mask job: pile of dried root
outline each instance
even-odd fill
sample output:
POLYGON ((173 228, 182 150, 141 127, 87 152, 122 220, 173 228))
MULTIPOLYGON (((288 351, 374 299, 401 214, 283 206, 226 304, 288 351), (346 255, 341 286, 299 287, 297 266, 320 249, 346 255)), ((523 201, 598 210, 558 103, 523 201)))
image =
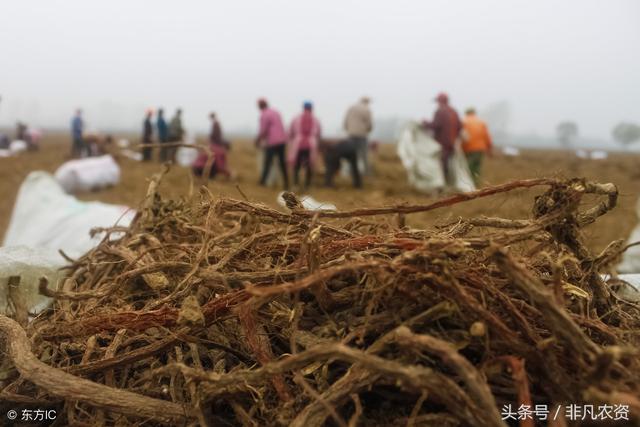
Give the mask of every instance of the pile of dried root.
POLYGON ((194 201, 164 201, 155 193, 160 176, 155 178, 133 226, 109 229, 101 245, 72 264, 63 287, 54 291, 42 280, 40 291, 56 298, 53 309, 22 325, 1 316, 0 329, 14 370, 6 380, 0 398, 8 406, 56 407, 61 425, 291 425, 295 426, 444 425, 505 426, 500 411, 503 404, 531 404, 604 403, 629 405, 631 418, 640 416, 640 307, 618 297, 600 276, 622 251, 617 241, 601 254, 591 254, 582 243, 580 230, 614 207, 618 193, 614 185, 544 179, 520 181, 447 198, 430 205, 320 212, 304 211, 293 194, 287 194, 288 214, 246 201, 214 198, 205 191, 194 201), (404 216, 502 192, 540 186, 547 189, 534 200, 531 219, 472 218, 425 231, 405 227, 404 216))

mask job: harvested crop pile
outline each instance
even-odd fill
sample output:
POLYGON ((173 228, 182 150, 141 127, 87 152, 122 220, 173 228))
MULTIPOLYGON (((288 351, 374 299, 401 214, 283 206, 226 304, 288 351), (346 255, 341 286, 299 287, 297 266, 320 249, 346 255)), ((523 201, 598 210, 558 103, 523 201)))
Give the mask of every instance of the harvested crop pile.
POLYGON ((348 212, 302 210, 295 196, 287 193, 288 214, 246 201, 214 198, 204 190, 196 200, 164 201, 157 195, 157 175, 133 225, 127 229, 113 228, 100 246, 72 264, 63 287, 55 292, 43 280, 40 291, 55 297, 54 308, 23 327, 5 317, 0 318, 0 334, 5 335, 8 356, 15 366, 0 396, 7 402, 58 408, 59 422, 77 425, 263 425, 504 426, 503 405, 625 404, 632 424, 640 415, 640 307, 618 297, 600 276, 620 254, 622 244, 615 242, 601 254, 592 254, 583 246, 580 229, 615 207, 617 191, 614 185, 543 179, 520 181, 449 197, 430 205, 364 209, 348 212), (498 193, 540 186, 546 191, 534 199, 531 219, 471 218, 427 231, 404 228, 404 215, 439 208, 498 193))

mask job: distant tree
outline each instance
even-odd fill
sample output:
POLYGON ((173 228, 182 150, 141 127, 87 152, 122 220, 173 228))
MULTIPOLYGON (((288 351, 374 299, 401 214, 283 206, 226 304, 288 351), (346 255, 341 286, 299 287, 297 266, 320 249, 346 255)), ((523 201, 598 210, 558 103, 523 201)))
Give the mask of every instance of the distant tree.
POLYGON ((621 144, 625 146, 631 144, 640 140, 640 125, 632 123, 626 122, 621 122, 612 129, 612 135, 615 140, 621 144))
POLYGON ((560 123, 556 127, 556 131, 557 137, 560 142, 563 146, 568 147, 578 135, 578 127, 576 123, 569 121, 565 121, 560 123))

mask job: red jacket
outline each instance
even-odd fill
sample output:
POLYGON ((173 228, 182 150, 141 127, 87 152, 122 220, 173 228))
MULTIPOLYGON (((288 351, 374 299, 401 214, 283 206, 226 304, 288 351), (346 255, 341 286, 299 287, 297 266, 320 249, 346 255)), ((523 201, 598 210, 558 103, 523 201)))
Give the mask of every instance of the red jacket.
POLYGON ((437 142, 441 144, 444 150, 451 152, 453 151, 455 142, 462 128, 462 124, 456 111, 448 105, 441 105, 435 113, 433 121, 424 123, 425 127, 434 131, 434 137, 437 142))

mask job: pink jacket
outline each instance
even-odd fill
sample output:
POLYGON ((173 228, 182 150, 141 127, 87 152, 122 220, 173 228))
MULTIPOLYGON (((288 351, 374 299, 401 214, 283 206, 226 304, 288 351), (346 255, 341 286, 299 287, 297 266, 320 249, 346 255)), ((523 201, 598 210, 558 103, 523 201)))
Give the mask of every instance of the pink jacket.
MULTIPOLYGON (((210 143, 209 147, 214 157, 214 165, 218 173, 226 176, 230 176, 230 172, 228 168, 227 161, 227 152, 228 148, 222 144, 218 144, 210 143)), ((197 168, 205 168, 208 158, 207 153, 201 151, 196 159, 192 165, 192 167, 197 168)))
POLYGON ((278 145, 286 143, 287 138, 281 116, 277 111, 271 108, 266 108, 261 112, 260 119, 260 136, 265 140, 267 145, 270 146, 278 145))
POLYGON ((298 153, 301 148, 310 148, 310 161, 312 166, 314 166, 318 155, 318 147, 321 134, 321 127, 319 122, 315 116, 311 113, 304 112, 296 117, 291 124, 289 132, 289 145, 287 155, 287 160, 289 164, 294 164, 297 157, 298 153), (305 136, 303 130, 303 118, 305 114, 311 114, 312 122, 305 142, 305 136), (308 147, 302 147, 302 145, 306 145, 308 147))

